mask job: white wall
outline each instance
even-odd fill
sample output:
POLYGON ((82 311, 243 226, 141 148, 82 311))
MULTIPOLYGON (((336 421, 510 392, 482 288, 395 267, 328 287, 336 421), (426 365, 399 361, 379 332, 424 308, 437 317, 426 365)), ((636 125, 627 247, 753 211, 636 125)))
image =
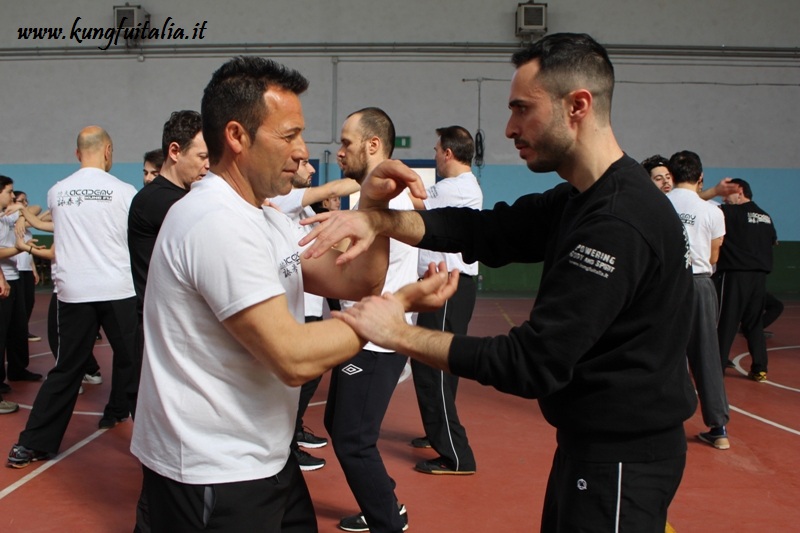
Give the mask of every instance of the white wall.
MULTIPOLYGON (((245 44, 356 43, 350 51, 327 52, 318 46, 311 54, 289 47, 274 58, 301 70, 312 82, 304 101, 311 157, 321 157, 324 150, 335 150, 338 125, 349 112, 367 105, 381 105, 396 120, 398 134, 412 136, 412 148, 395 155, 410 158, 431 158, 434 127, 456 123, 475 131, 478 126, 478 82, 462 80, 481 78, 481 128, 486 132, 487 164, 518 164, 517 153, 503 135, 509 79, 513 71, 507 59, 518 42, 513 33, 516 1, 343 0, 339 1, 281 0, 264 1, 141 0, 157 27, 170 15, 178 26, 190 28, 198 21, 207 21, 206 40, 155 41, 142 46, 143 63, 119 46, 102 53, 97 42, 19 41, 17 28, 31 26, 70 26, 78 15, 85 26, 111 27, 114 1, 84 0, 65 2, 3 0, 0 21, 0 125, 0 163, 72 163, 75 135, 82 126, 96 122, 106 127, 114 138, 116 161, 136 162, 143 152, 159 145, 161 127, 172 110, 199 107, 202 91, 212 72, 230 56, 247 51, 245 44), (444 50, 437 54, 405 50, 405 45, 417 43, 468 43, 473 43, 476 52, 444 50), (395 43, 403 52, 379 55, 370 51, 379 43, 395 43), (485 53, 490 45, 503 45, 497 53, 485 53), (40 58, 28 55, 41 47, 40 58), (235 46, 220 53, 226 43, 235 46)), ((700 152, 706 166, 761 168, 800 168, 800 151, 796 150, 798 119, 791 105, 800 95, 800 58, 767 59, 776 50, 764 50, 754 59, 670 56, 657 49, 649 57, 620 52, 612 55, 618 78, 612 119, 623 147, 636 158, 688 148, 700 152)), ((609 46, 703 47, 757 47, 786 49, 797 46, 796 24, 800 17, 800 3, 787 1, 614 1, 561 0, 548 3, 549 31, 585 31, 609 46)))

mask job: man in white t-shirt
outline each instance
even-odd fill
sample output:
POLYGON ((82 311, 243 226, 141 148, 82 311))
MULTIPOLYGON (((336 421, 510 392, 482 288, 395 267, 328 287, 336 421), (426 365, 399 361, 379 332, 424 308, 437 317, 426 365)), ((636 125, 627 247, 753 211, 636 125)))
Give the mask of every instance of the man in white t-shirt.
MULTIPOLYGON (((407 526, 408 517, 404 506, 398 504, 394 490, 395 483, 386 470, 376 444, 384 416, 407 359, 405 355, 368 343, 358 354, 336 367, 332 372, 325 418, 325 426, 332 440, 334 450, 361 512, 341 519, 339 527, 346 531, 399 531, 407 526)), ((338 162, 345 176, 362 183, 379 163, 390 158, 394 148, 395 130, 390 117, 381 109, 370 107, 352 113, 344 122, 341 133, 341 146, 337 154, 338 162)), ((391 239, 389 261, 385 284, 380 292, 393 291, 417 279, 418 249, 391 239)), ((401 194, 388 204, 393 209, 414 209, 408 194, 401 194)), ((351 307, 355 302, 341 301, 342 309, 351 307)), ((411 313, 406 313, 406 319, 410 324, 415 320, 411 313)), ((364 201, 363 193, 358 206, 364 201)))
MULTIPOLYGON (((202 99, 203 134, 209 152, 210 172, 170 209, 161 226, 150 263, 144 302, 145 349, 131 450, 142 463, 152 531, 317 531, 315 514, 305 482, 290 448, 301 385, 358 352, 363 341, 339 319, 304 324, 303 291, 336 298, 355 298, 379 292, 387 265, 388 239, 376 241, 364 261, 336 264, 336 253, 323 260, 301 260, 298 244, 301 234, 285 214, 262 205, 265 199, 288 193, 300 161, 309 158, 303 138, 304 120, 299 97, 309 82, 297 72, 261 57, 236 57, 215 71, 202 99)), ((418 301, 417 295, 438 302, 452 289, 441 273, 413 286, 408 300, 418 301)), ((379 190, 364 185, 365 207, 386 207, 379 190)))
MULTIPOLYGON (((348 195, 358 191, 360 187, 356 181, 350 178, 332 181, 318 186, 311 186, 313 176, 316 172, 312 164, 307 160, 300 160, 297 172, 292 180, 292 189, 288 194, 269 199, 269 203, 283 212, 306 234, 311 230, 312 226, 300 226, 300 221, 316 214, 310 206, 332 196, 348 195)), ((318 448, 328 445, 328 439, 317 436, 304 426, 303 418, 306 410, 321 380, 321 375, 301 386, 294 438, 292 442, 292 450, 302 471, 312 471, 322 468, 325 464, 325 459, 313 456, 299 447, 318 448)), ((304 297, 305 323, 320 321, 323 315, 323 297, 305 292, 304 297)))
MULTIPOLYGON (((425 433, 425 437, 412 439, 412 446, 420 448, 431 447, 440 456, 415 464, 416 471, 429 474, 466 475, 476 472, 476 462, 464 428, 458 417, 455 400, 459 378, 412 359, 411 364, 416 394, 425 433)), ((451 126, 437 129, 438 140, 435 146, 436 171, 441 180, 427 190, 427 199, 422 200, 411 197, 415 209, 422 210, 444 207, 461 207, 481 210, 484 196, 479 184, 470 167, 476 150, 471 134, 462 126, 451 126)), ((457 292, 444 306, 433 312, 419 314, 417 324, 427 328, 466 336, 477 296, 475 278, 478 274, 478 262, 464 263, 461 253, 445 253, 420 249, 418 271, 422 277, 431 262, 445 261, 448 271, 458 270, 460 274, 457 292)))
POLYGON ((136 192, 134 187, 109 174, 113 160, 113 146, 109 134, 99 126, 90 126, 83 129, 78 136, 76 154, 82 167, 70 176, 56 183, 48 192, 48 206, 52 214, 55 240, 58 244, 58 266, 54 280, 58 293, 58 351, 56 364, 39 390, 26 426, 9 455, 8 466, 23 468, 31 462, 49 457, 58 451, 72 413, 92 350, 99 326, 103 327, 113 351, 112 391, 99 424, 100 429, 112 427, 129 416, 130 408, 126 388, 132 376, 134 339, 136 324, 135 298, 127 244, 127 222, 129 205, 136 192))
POLYGON ((694 288, 692 321, 686 325, 692 330, 687 348, 687 358, 695 381, 704 422, 710 431, 698 434, 699 439, 721 450, 731 448, 726 428, 729 418, 729 409, 720 362, 720 352, 717 335, 718 298, 714 284, 711 278, 726 231, 723 212, 697 195, 702 187, 703 170, 699 155, 689 151, 681 151, 670 157, 668 167, 674 181, 674 189, 666 195, 675 208, 683 224, 689 239, 694 288))

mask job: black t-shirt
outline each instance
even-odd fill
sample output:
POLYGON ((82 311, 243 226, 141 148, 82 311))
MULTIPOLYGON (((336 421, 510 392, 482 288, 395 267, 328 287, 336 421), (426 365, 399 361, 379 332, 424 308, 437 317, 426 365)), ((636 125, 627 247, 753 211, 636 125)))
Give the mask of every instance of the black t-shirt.
POLYGON ((447 252, 463 252, 465 261, 479 260, 492 268, 515 262, 545 262, 539 292, 528 320, 505 335, 483 338, 455 336, 450 349, 449 365, 452 372, 522 397, 538 398, 544 417, 556 428, 559 445, 574 458, 597 461, 647 461, 677 457, 687 450, 682 423, 693 414, 697 402, 686 368, 685 355, 691 313, 692 281, 687 241, 683 226, 669 200, 650 181, 648 175, 636 161, 626 156, 615 162, 593 186, 582 193, 564 183, 544 193, 524 196, 510 206, 501 202, 489 211, 449 208, 421 211, 427 232, 419 246, 447 252))
POLYGON ((717 272, 732 271, 754 271, 771 272, 773 263, 773 256, 772 247, 777 241, 777 235, 771 217, 754 202, 750 201, 746 203, 737 205, 724 205, 720 206, 725 216, 726 234, 721 247, 717 267, 717 272))
POLYGON ((130 205, 128 224, 128 243, 131 259, 132 274, 137 298, 137 308, 141 318, 143 311, 143 301, 150 261, 159 231, 165 217, 171 206, 186 195, 188 191, 174 184, 160 175, 135 195, 130 205))

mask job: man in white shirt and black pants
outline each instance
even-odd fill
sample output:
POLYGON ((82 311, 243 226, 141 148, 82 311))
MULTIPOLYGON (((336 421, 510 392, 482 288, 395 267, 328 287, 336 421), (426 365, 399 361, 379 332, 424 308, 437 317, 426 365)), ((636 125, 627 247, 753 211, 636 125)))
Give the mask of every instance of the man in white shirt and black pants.
POLYGON ((54 238, 58 245, 58 268, 54 281, 58 291, 59 346, 55 364, 38 393, 25 429, 8 455, 8 466, 22 468, 37 460, 47 459, 58 451, 72 413, 98 331, 101 324, 114 353, 111 395, 99 424, 100 429, 112 427, 129 416, 130 407, 126 389, 132 376, 136 315, 135 298, 127 242, 127 224, 129 207, 136 189, 111 175, 113 146, 109 134, 99 126, 88 126, 78 135, 76 155, 82 166, 79 170, 54 185, 48 192, 48 204, 53 216, 54 238))
MULTIPOLYGON (((475 474, 476 462, 464 428, 459 420, 455 405, 458 377, 438 370, 412 359, 411 365, 416 393, 426 437, 412 439, 412 445, 419 448, 431 447, 439 454, 437 458, 420 462, 415 467, 417 471, 430 474, 449 474, 460 475, 475 474)), ((474 140, 466 129, 458 125, 435 130, 439 138, 435 147, 436 174, 443 179, 427 190, 428 199, 422 200, 412 197, 415 209, 431 209, 441 207, 462 207, 481 210, 483 195, 477 180, 471 171, 471 164, 475 151, 474 140)), ((475 278, 478 274, 478 262, 465 263, 460 253, 442 253, 420 249, 418 268, 419 276, 423 276, 429 263, 446 262, 448 272, 457 269, 461 273, 457 291, 443 307, 434 312, 419 314, 417 325, 432 329, 465 335, 474 309, 477 292, 475 278)))

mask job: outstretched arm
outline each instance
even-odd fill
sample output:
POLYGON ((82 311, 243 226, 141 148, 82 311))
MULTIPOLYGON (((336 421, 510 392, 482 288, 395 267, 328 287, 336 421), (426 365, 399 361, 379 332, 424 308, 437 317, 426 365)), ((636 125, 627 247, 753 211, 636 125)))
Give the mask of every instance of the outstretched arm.
POLYGON ((301 205, 305 207, 317 203, 334 196, 340 197, 349 195, 359 191, 360 185, 353 178, 343 178, 343 179, 331 181, 318 186, 305 188, 301 205))
POLYGON ((305 219, 300 223, 307 224, 328 221, 319 225, 300 242, 301 247, 316 239, 304 254, 304 258, 313 258, 321 256, 337 243, 346 238, 351 238, 351 247, 337 259, 337 264, 343 264, 353 259, 368 249, 378 235, 392 238, 413 245, 419 242, 424 234, 424 224, 418 214, 411 211, 394 211, 376 208, 381 207, 379 200, 388 200, 398 195, 407 187, 412 195, 418 198, 425 198, 426 194, 424 184, 418 174, 399 161, 387 160, 376 167, 362 184, 362 197, 358 211, 341 211, 333 213, 325 213, 305 219), (365 203, 365 199, 369 199, 369 203, 365 203))
POLYGON ((54 232, 54 225, 52 221, 46 221, 41 218, 34 212, 29 208, 21 208, 20 213, 31 226, 42 231, 54 232))
POLYGON ((712 188, 701 191, 698 193, 701 198, 705 200, 709 200, 717 196, 727 196, 737 191, 739 186, 731 182, 731 178, 727 177, 722 179, 719 183, 712 188))

